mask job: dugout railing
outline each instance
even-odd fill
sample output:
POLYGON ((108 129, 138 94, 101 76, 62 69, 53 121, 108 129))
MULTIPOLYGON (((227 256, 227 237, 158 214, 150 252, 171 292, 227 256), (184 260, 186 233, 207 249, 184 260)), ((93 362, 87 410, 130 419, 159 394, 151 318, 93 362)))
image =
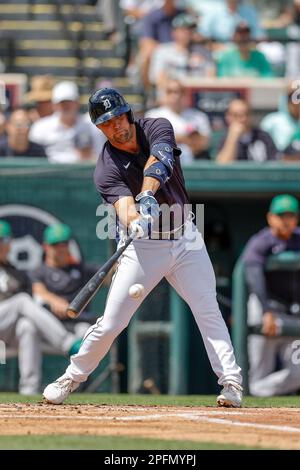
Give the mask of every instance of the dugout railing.
MULTIPOLYGON (((242 257, 241 255, 236 264, 233 272, 232 295, 232 339, 238 364, 242 367, 243 379, 243 385, 245 394, 249 394, 249 379, 248 336, 251 334, 262 334, 262 324, 248 326, 247 321, 247 313, 248 291, 245 278, 245 269, 242 257)), ((300 253, 290 251, 270 256, 267 261, 266 270, 271 271, 300 270, 300 253)), ((299 326, 291 326, 283 324, 280 332, 280 336, 291 337, 300 337, 300 319, 299 326)))

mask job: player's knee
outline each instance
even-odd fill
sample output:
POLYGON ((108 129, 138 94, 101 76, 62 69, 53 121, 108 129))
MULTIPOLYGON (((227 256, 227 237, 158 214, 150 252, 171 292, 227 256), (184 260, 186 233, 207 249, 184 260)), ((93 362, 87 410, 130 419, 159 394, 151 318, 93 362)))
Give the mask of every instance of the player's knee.
POLYGON ((193 307, 201 312, 207 314, 205 315, 219 313, 219 308, 215 292, 209 292, 199 296, 196 298, 196 302, 191 302, 195 304, 193 306, 191 305, 193 311, 193 307))
POLYGON ((15 295, 15 299, 21 307, 28 304, 29 303, 33 302, 33 300, 31 296, 27 293, 26 292, 22 292, 20 293, 15 295))
POLYGON ((31 320, 27 318, 20 318, 17 323, 16 328, 16 335, 19 339, 20 336, 29 335, 33 336, 37 334, 37 330, 35 326, 31 320))

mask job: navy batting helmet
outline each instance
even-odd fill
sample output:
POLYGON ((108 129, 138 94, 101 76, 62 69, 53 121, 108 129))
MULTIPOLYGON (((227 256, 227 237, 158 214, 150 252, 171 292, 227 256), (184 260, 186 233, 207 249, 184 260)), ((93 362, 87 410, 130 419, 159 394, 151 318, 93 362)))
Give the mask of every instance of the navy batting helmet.
POLYGON ((109 120, 122 114, 127 113, 129 122, 133 122, 133 118, 132 111, 130 106, 124 98, 119 92, 112 88, 102 88, 93 93, 89 99, 89 113, 92 123, 96 125, 100 124, 109 120))

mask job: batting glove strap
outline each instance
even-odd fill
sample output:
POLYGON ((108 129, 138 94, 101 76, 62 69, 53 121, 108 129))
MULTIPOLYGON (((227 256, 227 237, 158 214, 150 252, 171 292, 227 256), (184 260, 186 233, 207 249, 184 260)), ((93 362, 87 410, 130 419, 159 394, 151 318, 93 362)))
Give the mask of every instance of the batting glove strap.
POLYGON ((149 218, 142 218, 144 217, 136 219, 130 223, 129 227, 132 234, 135 234, 136 238, 149 238, 149 229, 151 226, 151 222, 149 222, 149 218))
POLYGON ((158 218, 160 213, 160 211, 158 203, 152 192, 153 191, 145 191, 141 193, 140 193, 136 196, 136 200, 140 205, 139 209, 140 213, 143 218, 151 218, 152 221, 158 218))

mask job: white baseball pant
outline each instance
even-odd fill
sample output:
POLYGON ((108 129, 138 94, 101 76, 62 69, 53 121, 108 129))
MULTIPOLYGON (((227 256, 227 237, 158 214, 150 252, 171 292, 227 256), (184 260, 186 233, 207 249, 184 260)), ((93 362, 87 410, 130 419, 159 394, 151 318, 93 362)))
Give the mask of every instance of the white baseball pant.
POLYGON ((193 224, 189 223, 183 236, 177 240, 156 240, 136 239, 125 251, 119 261, 109 292, 104 313, 87 332, 78 354, 71 356, 71 362, 66 372, 71 379, 77 382, 84 382, 97 366, 109 350, 114 340, 128 324, 134 313, 145 298, 164 276, 171 285, 187 303, 191 309, 201 333, 212 367, 218 378, 218 383, 222 385, 230 380, 241 385, 242 379, 239 367, 236 363, 232 345, 228 331, 218 306, 216 295, 215 275, 201 235, 193 224), (130 297, 128 291, 131 285, 137 283, 144 285, 145 290, 142 296, 136 299, 130 297))

